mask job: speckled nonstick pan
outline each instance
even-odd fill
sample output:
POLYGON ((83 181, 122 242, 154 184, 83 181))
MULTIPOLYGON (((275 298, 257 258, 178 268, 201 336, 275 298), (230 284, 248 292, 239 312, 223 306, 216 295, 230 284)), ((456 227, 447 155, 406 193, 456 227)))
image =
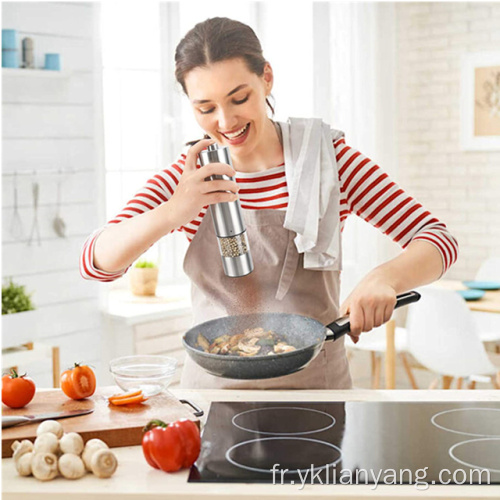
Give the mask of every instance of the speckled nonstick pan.
MULTIPOLYGON (((192 328, 183 335, 183 344, 189 356, 200 366, 213 375, 225 378, 240 379, 261 379, 272 378, 290 374, 305 368, 318 354, 322 348, 325 341, 336 340, 350 331, 349 316, 345 316, 326 326, 314 319, 299 315, 283 313, 266 313, 230 316, 205 322, 192 328), (211 343, 215 339, 224 334, 232 335, 242 333, 245 329, 259 327, 271 330, 284 337, 287 343, 296 347, 296 351, 274 355, 266 355, 247 357, 213 354, 204 352, 201 347, 197 347, 197 338, 200 333, 211 343)), ((397 296, 396 308, 415 302, 420 299, 420 294, 415 291, 411 291, 397 296)))

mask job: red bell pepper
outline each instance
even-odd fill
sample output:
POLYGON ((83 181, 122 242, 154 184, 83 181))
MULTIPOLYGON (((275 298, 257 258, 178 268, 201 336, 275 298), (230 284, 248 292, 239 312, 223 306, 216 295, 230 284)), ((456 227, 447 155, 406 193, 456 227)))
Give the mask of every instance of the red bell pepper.
POLYGON ((182 419, 171 424, 167 424, 160 420, 152 420, 144 429, 144 433, 142 441, 142 447, 145 458, 149 465, 155 468, 168 472, 174 472, 186 467, 191 467, 199 456, 201 445, 201 441, 199 429, 193 421, 186 419, 182 419))

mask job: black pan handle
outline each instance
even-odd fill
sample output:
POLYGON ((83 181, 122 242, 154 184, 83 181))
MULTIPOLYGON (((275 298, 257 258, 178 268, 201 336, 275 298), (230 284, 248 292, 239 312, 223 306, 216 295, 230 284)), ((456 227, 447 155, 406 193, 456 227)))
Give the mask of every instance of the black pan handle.
MULTIPOLYGON (((350 327, 349 314, 338 319, 326 326, 333 333, 328 333, 325 340, 336 340, 350 331, 350 327)), ((395 309, 409 304, 417 301, 422 297, 419 293, 415 291, 410 291, 405 293, 404 293, 397 296, 397 301, 395 307, 395 309)))

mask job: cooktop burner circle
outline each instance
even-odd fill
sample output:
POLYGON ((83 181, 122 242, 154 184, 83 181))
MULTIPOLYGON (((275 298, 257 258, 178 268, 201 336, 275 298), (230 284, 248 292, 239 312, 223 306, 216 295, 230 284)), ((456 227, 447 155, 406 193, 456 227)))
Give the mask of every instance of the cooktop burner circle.
POLYGON ((342 460, 342 450, 337 446, 328 442, 310 438, 296 437, 265 437, 244 441, 231 446, 226 452, 225 457, 228 462, 237 467, 255 472, 260 472, 269 474, 273 473, 273 465, 278 464, 277 472, 287 469, 291 473, 311 471, 317 471, 329 467, 333 467, 342 460), (311 464, 304 469, 299 466, 306 456, 314 456, 316 460, 325 462, 318 466, 311 464), (242 460, 257 462, 267 462, 268 468, 252 466, 242 460), (296 449, 300 446, 300 451, 297 461, 293 453, 293 445, 296 449), (300 445, 292 443, 300 440, 300 445), (277 445, 276 441, 283 441, 277 445))
POLYGON ((483 438, 500 438, 500 409, 488 408, 482 408, 460 408, 442 411, 434 415, 431 419, 433 425, 443 430, 457 434, 468 436, 483 438), (476 432, 476 429, 482 429, 482 433, 476 432))
POLYGON ((253 409, 238 413, 231 419, 234 426, 244 431, 267 435, 282 436, 305 435, 324 431, 334 426, 337 420, 328 413, 315 409, 299 407, 280 407, 266 407, 253 409), (302 429, 294 430, 298 423, 302 429), (273 412, 266 415, 267 411, 273 412))
POLYGON ((500 438, 481 438, 461 442, 454 444, 449 450, 450 457, 460 464, 465 465, 474 469, 483 469, 491 472, 500 473, 500 469, 494 467, 500 466, 500 438), (479 461, 483 463, 471 463, 469 456, 476 457, 480 457, 479 460, 475 458, 474 462, 479 461))

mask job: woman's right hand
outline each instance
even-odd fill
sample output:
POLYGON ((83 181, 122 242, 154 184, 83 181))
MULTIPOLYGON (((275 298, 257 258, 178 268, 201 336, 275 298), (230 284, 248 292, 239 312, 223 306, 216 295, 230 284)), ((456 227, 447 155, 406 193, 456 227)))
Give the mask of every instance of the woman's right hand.
POLYGON ((205 206, 218 203, 236 201, 238 197, 239 186, 235 181, 225 180, 204 180, 213 175, 223 175, 234 177, 236 173, 230 165, 219 163, 212 163, 196 169, 198 154, 216 140, 211 139, 203 139, 192 146, 187 153, 184 169, 179 182, 172 196, 166 203, 169 208, 170 217, 176 228, 183 226, 194 220, 205 206))

